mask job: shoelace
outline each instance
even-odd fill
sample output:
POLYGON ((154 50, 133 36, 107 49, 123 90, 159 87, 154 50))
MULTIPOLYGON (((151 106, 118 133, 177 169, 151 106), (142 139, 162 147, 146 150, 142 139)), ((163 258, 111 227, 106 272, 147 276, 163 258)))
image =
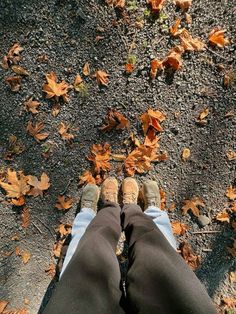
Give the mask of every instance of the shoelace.
POLYGON ((147 205, 150 206, 156 206, 158 203, 158 198, 154 197, 147 197, 147 205))
POLYGON ((103 192, 103 193, 105 200, 109 200, 114 199, 115 201, 116 197, 116 193, 115 193, 111 191, 105 191, 107 192, 103 192))
POLYGON ((133 192, 127 192, 123 194, 123 198, 125 202, 126 199, 131 200, 134 202, 136 201, 136 194, 133 192))

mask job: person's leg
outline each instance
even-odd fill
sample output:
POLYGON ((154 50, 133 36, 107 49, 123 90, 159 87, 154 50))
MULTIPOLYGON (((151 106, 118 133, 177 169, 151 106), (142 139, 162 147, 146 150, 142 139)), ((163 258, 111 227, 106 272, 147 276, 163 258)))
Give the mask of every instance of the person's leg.
MULTIPOLYGON (((116 246, 121 232, 120 221, 120 208, 117 202, 118 185, 116 180, 107 179, 102 189, 102 195, 104 199, 104 206, 90 223, 80 241, 72 257, 64 271, 56 288, 43 313, 46 314, 63 314, 68 313, 73 314, 82 313, 90 314, 99 313, 103 314, 118 313, 124 313, 120 305, 122 294, 120 287, 120 280, 121 278, 119 266, 115 253, 116 246)), ((81 206, 91 208, 90 202, 94 197, 93 193, 87 193, 86 197, 82 197, 81 206)))
MULTIPOLYGON (((185 262, 173 248, 151 218, 144 214, 141 209, 136 203, 127 202, 125 197, 124 206, 122 211, 122 215, 124 220, 123 224, 125 232, 129 245, 129 264, 126 283, 126 291, 127 313, 146 313, 150 314, 154 313, 171 314, 175 313, 188 314, 213 314, 217 313, 209 296, 200 282, 185 262)), ((124 197, 126 194, 126 189, 136 191, 136 185, 129 181, 129 188, 124 183, 123 188, 124 197)), ((159 207, 154 198, 150 198, 149 206, 154 206, 159 207)))

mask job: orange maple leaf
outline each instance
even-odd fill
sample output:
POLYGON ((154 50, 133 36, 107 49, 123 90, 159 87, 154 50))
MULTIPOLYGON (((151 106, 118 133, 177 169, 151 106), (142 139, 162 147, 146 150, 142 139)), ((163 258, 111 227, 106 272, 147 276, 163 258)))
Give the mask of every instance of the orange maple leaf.
POLYGON ((78 178, 80 179, 79 184, 79 186, 81 186, 88 183, 96 184, 96 181, 92 174, 89 170, 87 170, 78 178))
POLYGON ((68 197, 66 197, 63 195, 59 195, 58 198, 57 203, 55 205, 56 208, 60 210, 66 210, 71 208, 73 204, 73 199, 68 197))
POLYGON ((230 218, 228 213, 224 211, 219 213, 218 213, 216 217, 216 221, 217 220, 221 222, 228 222, 228 223, 230 222, 230 218))
POLYGON ((176 6, 182 9, 183 10, 187 10, 192 4, 192 0, 175 0, 175 2, 176 6))
POLYGON ((105 132, 114 129, 118 129, 116 130, 128 128, 130 125, 129 121, 119 112, 114 110, 109 110, 105 119, 105 123, 104 125, 100 127, 100 130, 105 132))
POLYGON ((179 235, 183 235, 188 230, 188 226, 187 225, 177 221, 173 221, 175 222, 171 222, 172 230, 174 234, 179 235))
POLYGON ((161 132, 163 130, 160 124, 160 122, 164 121, 166 119, 164 114, 159 111, 155 111, 149 108, 147 112, 142 114, 140 118, 142 122, 142 125, 145 136, 146 135, 150 127, 152 127, 157 131, 161 132))
POLYGON ((37 114, 38 112, 38 108, 40 104, 38 101, 33 100, 33 97, 31 97, 31 98, 24 102, 25 108, 28 111, 34 113, 32 114, 37 114))
POLYGON ((158 72, 158 70, 162 70, 163 68, 162 62, 157 59, 153 59, 152 61, 151 59, 151 66, 150 75, 152 79, 155 79, 158 72))
POLYGON ((183 28, 179 34, 179 38, 180 38, 181 45, 184 49, 186 51, 200 51, 204 50, 205 45, 201 40, 197 38, 193 38, 187 30, 187 29, 183 28))
POLYGON ((170 51, 163 61, 163 63, 162 61, 163 66, 173 68, 174 71, 178 70, 182 67, 182 63, 183 63, 181 58, 183 51, 184 53, 184 48, 180 45, 178 45, 170 50, 170 51))
POLYGON ((198 198, 199 197, 195 197, 189 200, 184 200, 184 207, 183 205, 182 210, 184 215, 190 210, 191 210, 194 216, 198 217, 199 215, 199 210, 198 206, 206 207, 202 199, 198 198))
POLYGON ((41 180, 38 180, 36 176, 29 175, 27 176, 28 180, 28 184, 32 186, 31 190, 28 193, 28 195, 31 195, 35 197, 40 196, 38 195, 43 196, 43 191, 47 190, 50 187, 49 178, 46 173, 43 172, 41 176, 41 180))
POLYGON ((89 160, 93 162, 94 171, 96 174, 100 174, 103 170, 103 172, 109 171, 111 167, 110 162, 110 156, 111 152, 110 145, 107 143, 103 144, 105 145, 97 144, 93 144, 92 148, 91 149, 91 154, 87 157, 88 159, 89 160))
POLYGON ((106 72, 99 70, 98 71, 97 70, 93 76, 96 78, 98 85, 102 85, 107 86, 109 81, 108 76, 109 76, 106 72))
POLYGON ((180 244, 180 251, 182 256, 189 266, 194 270, 200 265, 200 256, 194 255, 194 254, 191 247, 187 242, 184 242, 180 244))
POLYGON ((229 39, 224 37, 224 32, 225 34, 226 30, 221 30, 217 28, 214 28, 210 33, 208 38, 210 42, 213 46, 217 46, 221 48, 229 44, 229 39))
POLYGON ((50 133, 40 133, 44 128, 44 124, 41 122, 36 122, 34 127, 33 123, 30 121, 29 121, 26 129, 29 134, 34 137, 34 139, 38 142, 39 142, 47 138, 49 134, 50 133))
POLYGON ((147 2, 151 7, 151 11, 152 9, 153 13, 158 13, 162 8, 166 0, 147 0, 147 2))
POLYGON ((236 187, 234 187, 231 185, 227 188, 226 193, 225 195, 231 200, 235 200, 236 198, 236 187))
POLYGON ((59 130, 58 131, 62 138, 62 139, 67 141, 70 142, 74 139, 74 135, 69 133, 68 132, 68 131, 70 127, 64 123, 62 122, 61 121, 59 128, 59 130))
POLYGON ((48 73, 50 74, 46 74, 46 79, 47 81, 48 82, 43 85, 43 90, 46 94, 46 98, 49 99, 53 98, 58 102, 61 96, 65 103, 69 101, 68 90, 69 92, 69 85, 63 80, 59 83, 57 83, 57 77, 55 73, 53 72, 48 73))
POLYGON ((12 170, 8 169, 7 172, 6 179, 7 183, 6 183, 1 180, 0 181, 0 185, 7 193, 7 197, 13 198, 17 198, 17 199, 27 194, 30 189, 30 187, 27 182, 28 180, 27 176, 24 175, 22 171, 19 171, 18 173, 12 170))
POLYGON ((170 31, 171 35, 175 37, 179 35, 179 34, 183 31, 178 29, 181 22, 181 18, 178 18, 175 22, 170 28, 170 31))
POLYGON ((110 6, 120 9, 123 9, 125 6, 125 0, 106 0, 106 3, 110 6))

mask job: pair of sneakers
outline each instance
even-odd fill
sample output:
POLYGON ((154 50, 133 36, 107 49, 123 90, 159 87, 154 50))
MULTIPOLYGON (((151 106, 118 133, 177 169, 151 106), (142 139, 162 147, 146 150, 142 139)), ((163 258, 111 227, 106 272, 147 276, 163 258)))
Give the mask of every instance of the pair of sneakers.
MULTIPOLYGON (((118 203, 118 195, 119 187, 117 179, 113 177, 109 177, 102 183, 101 192, 97 185, 91 184, 87 184, 83 190, 81 201, 81 208, 92 208, 96 213, 99 197, 104 201, 108 201, 118 203)), ((155 206, 160 208, 160 195, 159 188, 156 182, 151 180, 146 180, 143 184, 141 191, 141 193, 144 203, 144 210, 151 206, 155 206)), ((123 180, 122 186, 123 200, 123 204, 137 204, 139 195, 139 187, 137 181, 133 178, 127 178, 123 180)))

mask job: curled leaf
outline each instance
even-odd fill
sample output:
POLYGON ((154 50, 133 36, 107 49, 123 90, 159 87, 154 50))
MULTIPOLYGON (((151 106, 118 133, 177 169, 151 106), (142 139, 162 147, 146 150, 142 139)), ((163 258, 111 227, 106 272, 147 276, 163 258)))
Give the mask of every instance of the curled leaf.
POLYGON ((229 224, 230 220, 229 215, 227 212, 221 212, 217 214, 216 219, 217 221, 224 222, 228 222, 229 224))
POLYGON ((142 114, 140 118, 140 119, 142 122, 142 126, 144 134, 146 135, 150 127, 153 127, 155 130, 160 132, 164 130, 160 124, 162 122, 166 119, 165 115, 161 112, 159 111, 155 111, 149 108, 147 112, 142 114))
POLYGON ((96 77, 96 78, 98 85, 102 85, 107 86, 109 81, 108 76, 109 76, 106 72, 99 70, 95 72, 94 77, 96 77))
POLYGON ((164 4, 166 0, 147 0, 147 2, 150 6, 153 13, 157 13, 162 9, 164 4))
POLYGON ((208 38, 210 42, 213 46, 217 46, 221 48, 229 44, 229 39, 224 37, 226 30, 219 30, 218 28, 214 28, 210 33, 208 38))
POLYGON ((56 208, 60 210, 64 210, 63 211, 67 210, 71 208, 73 204, 73 199, 68 197, 66 197, 63 195, 59 195, 57 201, 57 203, 55 205, 56 208))
POLYGON ((7 77, 5 81, 10 87, 13 92, 18 92, 20 90, 21 86, 22 77, 20 76, 11 76, 7 77))
POLYGON ((153 80, 155 79, 158 72, 158 71, 163 69, 163 67, 162 62, 157 59, 153 59, 152 61, 151 59, 151 66, 150 75, 153 80))
POLYGON ((104 122, 105 122, 103 126, 100 127, 100 130, 105 132, 114 129, 118 130, 121 129, 129 128, 130 125, 129 120, 124 117, 120 112, 113 110, 109 110, 106 117, 104 122))
POLYGON ((176 6, 182 9, 183 10, 187 10, 192 4, 192 0, 176 0, 174 1, 176 5, 176 6))

